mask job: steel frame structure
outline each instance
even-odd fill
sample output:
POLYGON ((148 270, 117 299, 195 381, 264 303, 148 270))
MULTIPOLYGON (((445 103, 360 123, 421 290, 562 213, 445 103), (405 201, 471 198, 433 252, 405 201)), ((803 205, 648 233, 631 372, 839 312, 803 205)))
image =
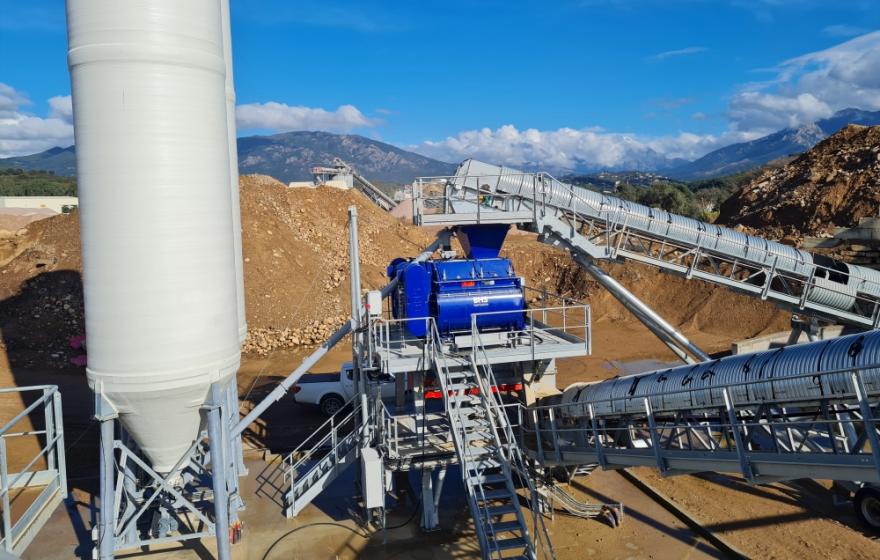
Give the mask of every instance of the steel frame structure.
POLYGON ((206 421, 206 428, 169 473, 157 473, 149 464, 119 422, 116 410, 100 394, 95 395, 95 418, 100 422, 100 517, 92 532, 97 560, 111 560, 117 552, 154 545, 212 537, 216 539, 219 560, 231 559, 231 543, 236 541, 241 529, 238 513, 244 506, 239 489, 239 477, 247 474, 243 461, 241 437, 230 432, 239 419, 237 385, 233 379, 222 385, 218 383, 211 386, 208 398, 202 408, 206 421))
POLYGON ((716 385, 711 388, 688 388, 651 394, 646 397, 620 397, 585 404, 563 404, 522 408, 517 411, 521 425, 521 442, 529 455, 545 466, 597 464, 609 470, 637 466, 653 466, 665 475, 711 471, 741 474, 750 484, 802 478, 812 478, 879 483, 880 476, 880 392, 867 390, 863 377, 864 371, 878 367, 870 366, 822 372, 804 372, 786 379, 808 378, 819 383, 844 376, 850 384, 850 391, 820 399, 759 400, 745 396, 763 386, 770 387, 779 380, 765 379, 716 385), (720 407, 664 408, 664 398, 688 398, 699 403, 700 395, 709 391, 725 404, 720 407))
POLYGON ((842 322, 864 328, 880 328, 880 295, 880 284, 866 279, 859 293, 845 285, 828 282, 827 278, 847 275, 827 266, 804 262, 797 265, 798 273, 778 267, 778 259, 766 250, 740 245, 735 240, 725 240, 726 251, 712 244, 717 242, 709 233, 692 231, 684 226, 673 223, 663 223, 663 234, 655 226, 645 226, 646 217, 618 207, 596 207, 585 199, 584 190, 561 182, 546 173, 504 173, 485 175, 464 175, 418 178, 413 187, 414 222, 420 225, 518 223, 541 235, 541 241, 563 247, 589 260, 635 260, 690 279, 696 278, 765 300, 797 313, 827 320, 842 322), (853 301, 851 309, 843 309, 826 304, 827 301, 853 301), (441 194, 426 196, 423 192, 429 184, 432 190, 443 184, 441 194), (691 243, 680 240, 690 234, 695 238, 691 243), (748 258, 733 254, 747 254, 748 258))
POLYGON ((39 393, 28 406, 0 427, 0 506, 2 510, 2 524, 0 536, 0 550, 17 557, 22 554, 48 520, 54 510, 67 496, 66 464, 61 399, 58 387, 52 385, 0 389, 0 395, 39 393), (9 473, 9 442, 19 438, 31 438, 35 436, 43 439, 40 450, 17 472, 9 473), (17 425, 32 414, 42 411, 43 428, 12 432, 17 425), (26 507, 13 511, 12 504, 17 500, 27 503, 26 507), (18 494, 28 490, 39 490, 35 496, 18 494))

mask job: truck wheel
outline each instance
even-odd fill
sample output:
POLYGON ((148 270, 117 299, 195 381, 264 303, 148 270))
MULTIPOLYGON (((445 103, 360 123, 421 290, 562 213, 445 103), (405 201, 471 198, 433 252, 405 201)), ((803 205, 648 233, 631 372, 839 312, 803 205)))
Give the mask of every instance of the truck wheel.
POLYGON ((857 491, 853 502, 856 514, 860 521, 868 528, 875 532, 880 532, 880 490, 866 485, 857 491))
POLYGON ((323 414, 328 417, 332 416, 342 408, 345 404, 341 396, 335 394, 331 394, 323 397, 320 402, 320 409, 323 414))

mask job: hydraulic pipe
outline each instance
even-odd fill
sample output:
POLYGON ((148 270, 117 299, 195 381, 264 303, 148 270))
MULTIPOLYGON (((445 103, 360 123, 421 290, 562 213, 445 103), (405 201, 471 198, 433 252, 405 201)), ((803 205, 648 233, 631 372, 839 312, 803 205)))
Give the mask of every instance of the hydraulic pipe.
POLYGON ((572 258, 622 304, 631 311, 656 335, 658 330, 664 335, 661 339, 667 338, 675 342, 680 348, 689 352, 700 361, 709 361, 710 357, 680 332, 630 292, 622 285, 593 262, 579 254, 572 253, 572 258))

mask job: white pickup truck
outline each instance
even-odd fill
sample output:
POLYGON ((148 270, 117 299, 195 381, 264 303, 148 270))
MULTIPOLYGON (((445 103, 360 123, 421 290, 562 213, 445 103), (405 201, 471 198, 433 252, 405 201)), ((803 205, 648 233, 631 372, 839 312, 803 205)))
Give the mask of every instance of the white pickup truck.
MULTIPOLYGON (((339 411, 343 406, 355 393, 352 362, 344 362, 339 373, 311 374, 303 375, 292 389, 293 397, 296 403, 317 405, 323 414, 329 417, 339 411)), ((395 394, 395 380, 393 376, 387 375, 379 379, 382 398, 393 398, 395 394)))

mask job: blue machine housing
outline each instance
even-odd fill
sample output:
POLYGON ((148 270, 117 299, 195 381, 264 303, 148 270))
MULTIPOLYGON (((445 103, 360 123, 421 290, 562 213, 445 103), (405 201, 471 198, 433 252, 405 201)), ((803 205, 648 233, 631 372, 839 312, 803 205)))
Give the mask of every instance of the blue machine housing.
POLYGON ((525 303, 521 278, 515 276, 511 262, 505 258, 493 258, 434 260, 418 263, 398 258, 390 264, 387 270, 389 278, 399 278, 398 286, 392 297, 392 313, 395 319, 412 319, 406 323, 406 331, 414 337, 424 337, 427 333, 426 321, 411 320, 430 316, 435 319, 441 335, 446 336, 455 331, 469 331, 471 327, 471 314, 493 312, 493 314, 477 317, 478 330, 522 330, 525 323, 524 315, 525 303))

